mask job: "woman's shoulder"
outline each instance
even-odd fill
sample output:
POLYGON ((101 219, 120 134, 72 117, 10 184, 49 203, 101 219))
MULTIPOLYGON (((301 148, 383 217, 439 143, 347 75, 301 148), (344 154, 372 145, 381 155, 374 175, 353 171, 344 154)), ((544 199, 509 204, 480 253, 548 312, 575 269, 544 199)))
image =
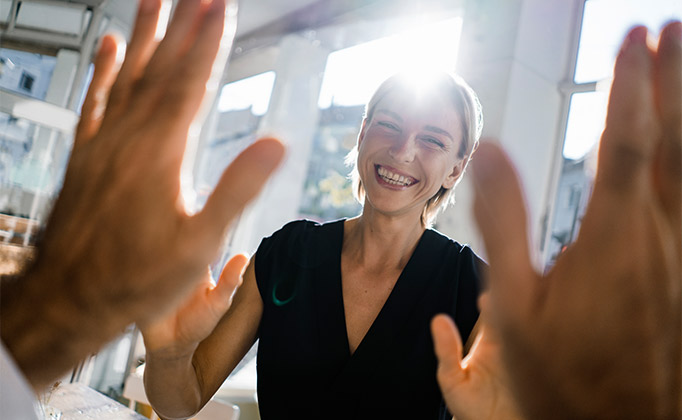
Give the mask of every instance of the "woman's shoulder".
POLYGON ((482 289, 482 282, 488 267, 486 262, 467 244, 463 244, 433 229, 428 229, 430 241, 433 247, 430 251, 435 257, 440 275, 435 277, 439 278, 449 285, 456 284, 450 281, 453 276, 460 280, 456 282, 458 290, 458 305, 465 305, 473 318, 472 327, 478 314, 475 302, 482 289), (474 302, 472 307, 471 302, 474 302))
POLYGON ((463 258, 477 264, 487 264, 484 259, 479 256, 467 243, 463 244, 455 240, 435 229, 429 228, 426 232, 429 237, 429 243, 431 247, 441 249, 449 255, 458 255, 459 259, 463 258))
POLYGON ((325 259, 327 254, 333 254, 342 242, 343 234, 343 219, 323 223, 304 219, 289 222, 270 236, 263 239, 257 253, 261 256, 268 254, 283 256, 297 260, 311 261, 312 256, 314 260, 325 259))
POLYGON ((287 223, 281 228, 272 234, 269 238, 296 236, 308 237, 312 235, 330 233, 338 228, 343 229, 343 223, 346 219, 342 219, 326 222, 321 222, 305 219, 299 219, 287 223))

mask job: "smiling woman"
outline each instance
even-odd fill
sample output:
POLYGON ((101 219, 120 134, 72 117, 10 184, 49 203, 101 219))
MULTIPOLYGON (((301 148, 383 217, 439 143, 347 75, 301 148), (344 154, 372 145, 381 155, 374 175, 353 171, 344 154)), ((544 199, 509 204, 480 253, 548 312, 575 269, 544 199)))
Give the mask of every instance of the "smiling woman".
MULTIPOLYGON (((394 148, 402 141, 410 142, 408 128, 415 128, 413 143, 427 150, 438 152, 454 152, 449 154, 452 159, 453 178, 451 184, 441 186, 429 196, 421 215, 421 222, 426 226, 430 226, 438 212, 454 202, 454 188, 459 182, 477 145, 482 132, 483 116, 480 103, 475 93, 459 76, 445 72, 416 73, 411 72, 396 74, 383 82, 373 95, 367 105, 358 144, 347 157, 347 162, 353 166, 352 177, 357 200, 364 203, 366 190, 358 170, 358 149, 367 129, 373 133, 391 135, 394 148)), ((398 174, 386 177, 387 168, 383 168, 379 175, 401 182, 398 174)), ((411 182, 409 186, 417 182, 411 182)))

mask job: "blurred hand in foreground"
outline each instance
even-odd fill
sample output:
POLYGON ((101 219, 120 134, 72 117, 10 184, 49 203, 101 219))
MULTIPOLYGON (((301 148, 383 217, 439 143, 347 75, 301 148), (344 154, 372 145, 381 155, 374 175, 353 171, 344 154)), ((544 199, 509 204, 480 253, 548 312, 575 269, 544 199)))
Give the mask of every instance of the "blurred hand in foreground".
POLYGON ((202 211, 192 216, 186 213, 181 195, 180 171, 190 126, 201 104, 224 31, 225 1, 180 0, 163 41, 155 38, 162 0, 141 0, 133 34, 120 70, 116 60, 118 45, 114 37, 104 36, 95 63, 95 72, 85 101, 63 187, 47 225, 43 241, 39 244, 36 262, 23 278, 3 286, 2 337, 23 373, 36 389, 46 384, 118 334, 131 322, 148 323, 173 311, 204 281, 208 264, 215 258, 229 223, 258 192, 284 155, 282 143, 273 139, 260 140, 244 151, 226 170, 202 211))
MULTIPOLYGON (((488 359, 501 361, 501 372, 489 372, 487 380, 479 380, 479 393, 490 393, 496 378, 508 378, 515 401, 528 419, 682 419, 682 23, 673 21, 662 30, 657 47, 649 46, 646 27, 636 27, 630 32, 617 58, 605 129, 601 140, 598 171, 593 194, 576 242, 558 258, 555 266, 545 275, 537 274, 531 263, 527 233, 527 217, 519 180, 511 163, 498 146, 482 144, 473 163, 476 191, 475 211, 490 258, 489 290, 480 301, 482 313, 501 340, 488 359)), ((449 350, 456 334, 439 319, 434 319, 434 335, 442 370, 459 361, 449 350)), ((438 376, 450 409, 461 403, 455 394, 446 390, 457 379, 451 374, 438 376)), ((498 417, 509 418, 515 413, 498 417)))

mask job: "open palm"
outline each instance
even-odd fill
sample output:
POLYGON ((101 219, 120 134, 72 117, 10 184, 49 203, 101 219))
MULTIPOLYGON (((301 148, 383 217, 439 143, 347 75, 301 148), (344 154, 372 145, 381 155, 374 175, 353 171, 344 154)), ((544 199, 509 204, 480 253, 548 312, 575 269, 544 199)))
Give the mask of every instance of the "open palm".
POLYGON ((448 408, 457 420, 520 419, 507 386, 508 382, 501 364, 499 342, 491 331, 485 327, 478 335, 475 342, 467 356, 463 359, 463 348, 460 336, 454 323, 447 315, 439 315, 434 318, 432 325, 436 353, 439 359, 439 364, 437 378, 448 408))
POLYGON ((240 254, 230 259, 222 271, 218 284, 213 287, 208 269, 206 271, 205 278, 192 295, 174 312, 165 317, 155 320, 148 324, 139 326, 144 338, 147 351, 166 350, 171 351, 194 347, 211 333, 219 321, 229 308, 231 304, 234 292, 241 283, 241 275, 248 259, 240 254))

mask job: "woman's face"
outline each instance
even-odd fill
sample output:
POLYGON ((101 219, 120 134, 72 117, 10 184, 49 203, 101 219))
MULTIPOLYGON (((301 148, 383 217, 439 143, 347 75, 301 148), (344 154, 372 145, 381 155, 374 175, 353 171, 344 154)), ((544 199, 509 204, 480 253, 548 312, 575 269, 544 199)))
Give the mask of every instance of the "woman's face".
POLYGON ((451 102, 445 98, 437 98, 421 103, 413 98, 394 92, 385 96, 376 106, 371 119, 364 122, 358 141, 358 169, 366 194, 365 206, 370 205, 374 210, 390 215, 413 213, 419 218, 428 199, 437 193, 441 187, 452 188, 460 175, 464 161, 457 156, 462 138, 462 125, 460 117, 451 102))

